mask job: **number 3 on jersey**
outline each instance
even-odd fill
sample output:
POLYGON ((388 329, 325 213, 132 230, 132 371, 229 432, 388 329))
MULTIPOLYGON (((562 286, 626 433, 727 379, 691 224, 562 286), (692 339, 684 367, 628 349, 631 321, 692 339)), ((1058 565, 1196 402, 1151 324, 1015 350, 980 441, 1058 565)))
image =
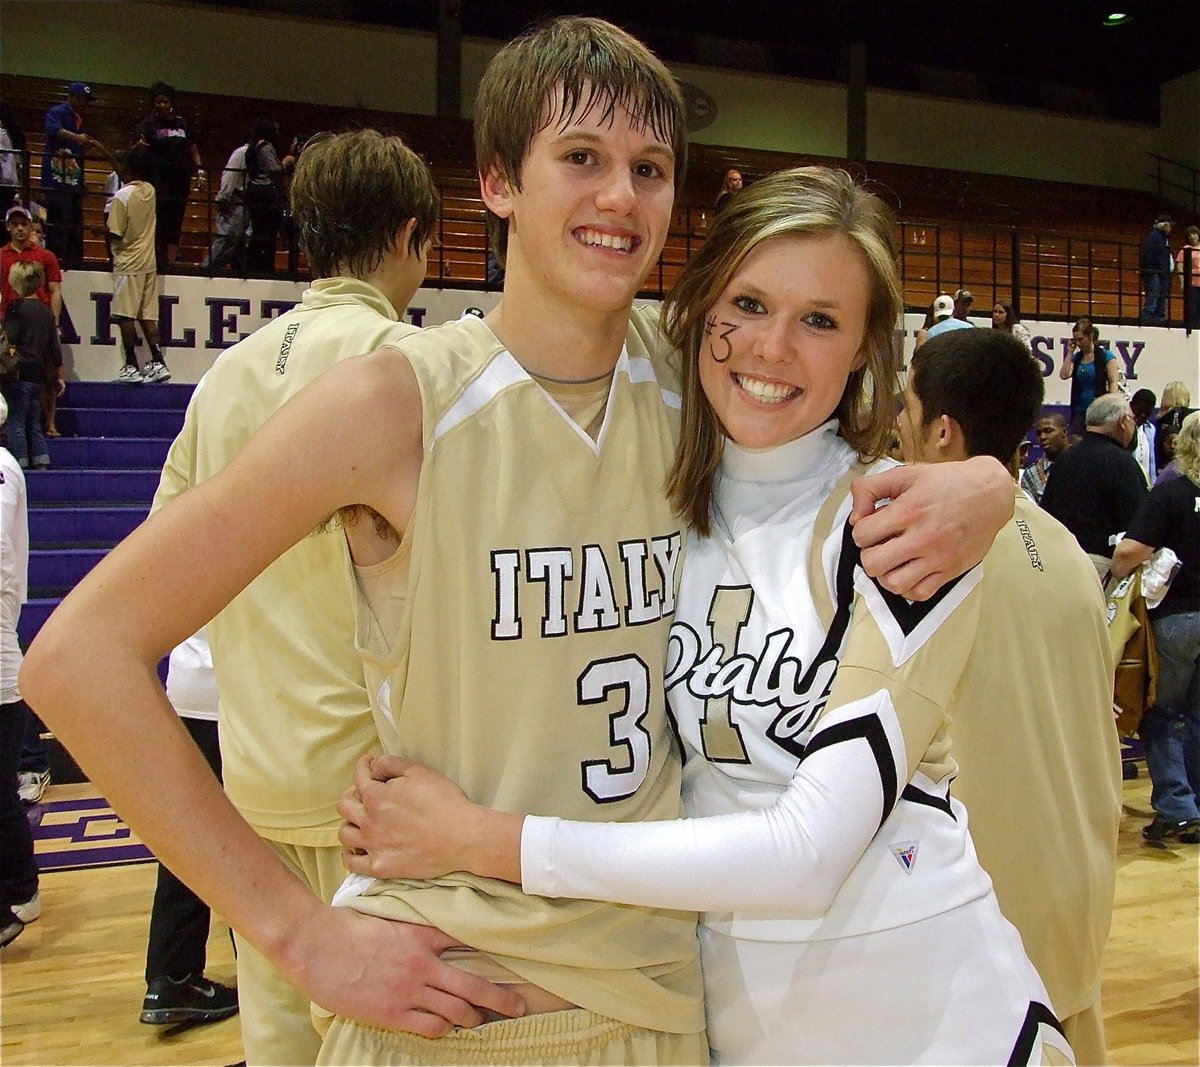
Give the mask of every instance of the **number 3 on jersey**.
POLYGON ((598 803, 616 802, 632 796, 645 781, 651 758, 651 737, 643 724, 649 709, 651 680, 649 668, 637 655, 628 655, 612 659, 593 661, 578 678, 577 698, 580 705, 613 704, 612 694, 617 690, 622 698, 619 706, 609 712, 609 738, 611 747, 624 749, 625 757, 618 767, 609 759, 584 761, 581 765, 583 791, 598 803))

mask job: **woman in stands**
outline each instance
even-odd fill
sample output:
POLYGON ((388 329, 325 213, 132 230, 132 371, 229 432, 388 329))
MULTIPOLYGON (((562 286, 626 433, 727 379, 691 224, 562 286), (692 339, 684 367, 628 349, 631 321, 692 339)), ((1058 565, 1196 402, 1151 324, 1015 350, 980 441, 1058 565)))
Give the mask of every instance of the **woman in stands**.
POLYGON ((1099 345, 1099 331, 1087 317, 1078 320, 1073 326, 1071 347, 1064 355, 1059 374, 1061 380, 1071 380, 1071 417, 1070 430, 1072 434, 1083 434, 1086 410, 1098 396, 1118 391, 1118 366, 1114 354, 1099 345))
POLYGON ((994 305, 992 311, 992 324, 994 329, 999 329, 1011 334, 1024 345, 1027 351, 1032 351, 1031 344, 1031 336, 1028 329, 1022 324, 1014 307, 1011 303, 998 301, 994 305))
POLYGON ((159 272, 171 269, 175 265, 193 174, 198 182, 203 182, 205 174, 197 146, 188 129, 186 119, 175 111, 173 106, 177 93, 172 86, 160 81, 151 86, 152 110, 137 126, 140 143, 148 148, 152 165, 151 183, 156 191, 156 258, 159 272))
MULTIPOLYGON (((684 798, 690 819, 642 824, 579 823, 509 814, 475 806, 451 783, 416 764, 390 756, 375 763, 392 803, 411 802, 394 829, 410 838, 398 854, 359 856, 365 810, 353 792, 343 801, 348 868, 364 873, 433 878, 457 869, 520 883, 531 893, 700 911, 709 1039, 718 1063, 1036 1062, 1069 1052, 1017 933, 1004 919, 967 835, 965 813, 948 792, 953 773, 944 710, 971 647, 977 612, 977 569, 947 585, 933 604, 909 604, 862 575, 849 531, 850 480, 892 464, 879 458, 892 436, 897 365, 890 338, 901 308, 891 212, 842 172, 803 167, 768 176, 733 200, 682 274, 663 310, 667 336, 683 356, 683 423, 668 491, 692 526, 668 655, 666 686, 685 755, 684 798)), ((364 877, 342 889, 348 896, 370 883, 364 877)), ((376 787, 360 765, 359 790, 376 787)))

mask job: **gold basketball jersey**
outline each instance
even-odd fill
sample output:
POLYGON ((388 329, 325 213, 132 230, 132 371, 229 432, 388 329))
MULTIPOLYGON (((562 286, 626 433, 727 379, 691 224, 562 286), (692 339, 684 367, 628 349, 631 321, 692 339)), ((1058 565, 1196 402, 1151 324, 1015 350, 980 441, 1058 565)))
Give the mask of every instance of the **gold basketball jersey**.
MULTIPOLYGON (((662 682, 664 650, 674 608, 684 537, 663 492, 678 426, 679 400, 653 312, 634 310, 597 441, 582 431, 526 372, 480 320, 469 317, 403 341, 422 392, 425 448, 416 506, 400 552, 408 567, 379 565, 404 587, 397 623, 386 634, 360 594, 358 637, 383 747, 429 764, 458 783, 474 801, 505 810, 601 821, 663 820, 680 816, 679 753, 668 724, 662 682)), ((435 881, 376 883, 353 907, 437 926, 532 982, 584 1008, 647 1028, 684 1034, 704 1028, 694 914, 525 896, 517 886, 460 874, 435 881)))

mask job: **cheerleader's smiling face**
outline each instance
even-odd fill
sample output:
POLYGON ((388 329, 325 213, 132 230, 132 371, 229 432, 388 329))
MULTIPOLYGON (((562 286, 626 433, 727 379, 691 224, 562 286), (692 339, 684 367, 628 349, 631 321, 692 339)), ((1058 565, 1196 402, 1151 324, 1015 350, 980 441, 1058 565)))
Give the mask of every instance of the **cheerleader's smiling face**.
POLYGON ((862 251, 846 236, 836 232, 817 236, 772 238, 755 247, 744 259, 707 315, 699 357, 699 376, 704 393, 727 435, 741 446, 758 449, 774 447, 799 438, 826 422, 836 411, 851 373, 862 365, 870 289, 867 265, 862 251))

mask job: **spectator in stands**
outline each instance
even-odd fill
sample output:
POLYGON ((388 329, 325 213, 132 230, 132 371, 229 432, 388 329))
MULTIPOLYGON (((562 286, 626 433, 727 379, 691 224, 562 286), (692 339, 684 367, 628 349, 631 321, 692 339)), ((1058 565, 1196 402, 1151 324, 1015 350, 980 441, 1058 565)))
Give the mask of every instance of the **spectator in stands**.
MULTIPOLYGON (((23 472, 11 452, 0 446, 0 947, 8 944, 42 913, 31 828, 18 794, 18 764, 29 713, 16 682, 22 659, 17 632, 18 617, 27 596, 28 556, 28 528, 26 487, 23 472)), ((9 417, 5 400, 0 396, 0 424, 9 417)))
POLYGON ((273 119, 261 118, 255 122, 246 153, 247 182, 246 191, 250 230, 247 264, 250 271, 269 272, 274 271, 277 236, 282 214, 282 168, 273 142, 279 135, 278 125, 273 119))
POLYGON ((1188 242, 1181 251, 1180 260, 1181 281, 1184 289, 1185 317, 1186 326, 1190 330, 1200 329, 1200 227, 1192 225, 1186 231, 1188 242))
POLYGON ((1117 537, 1125 530, 1148 491, 1144 475, 1128 449, 1137 426, 1128 402, 1120 394, 1108 394, 1093 401, 1086 414, 1086 432, 1080 442, 1060 455, 1050 472, 1041 502, 1042 507, 1066 526, 1092 560, 1098 574, 1102 579, 1108 572, 1117 537))
POLYGON ((1154 393, 1148 389, 1138 389, 1129 401, 1137 423, 1132 449, 1135 459, 1146 477, 1147 485, 1153 485, 1157 475, 1156 442, 1156 428, 1151 419, 1156 407, 1157 399, 1154 393))
POLYGON ((715 209, 718 215, 725 210, 725 206, 733 198, 733 194, 743 190, 742 171, 730 166, 721 180, 721 188, 716 197, 715 209))
POLYGON ((114 196, 108 223, 114 255, 111 318, 118 326, 121 336, 125 362, 115 381, 127 384, 168 382, 171 376, 159 347, 158 318, 158 277, 156 269, 156 191, 148 179, 152 171, 148 152, 143 145, 130 152, 126 164, 128 181, 114 196), (139 323, 151 357, 143 370, 139 370, 136 352, 137 328, 139 323))
POLYGON ((739 170, 731 168, 725 173, 720 190, 715 202, 715 209, 717 213, 721 212, 732 197, 743 188, 743 177, 739 170))
POLYGON ((1167 430, 1159 434, 1158 439, 1162 446, 1162 454, 1165 460, 1160 467, 1158 476, 1155 482, 1156 485, 1182 475, 1182 471, 1176 459, 1178 432, 1173 430, 1167 430))
POLYGON ((154 186, 156 197, 156 261, 159 272, 172 269, 175 265, 190 188, 194 177, 198 184, 204 183, 205 174, 197 145, 188 130, 186 119, 173 109, 177 91, 167 83, 160 81, 151 86, 152 110, 138 125, 139 144, 148 149, 151 166, 150 183, 154 186))
MULTIPOLYGON (((1013 519, 1000 531, 983 564, 980 628, 950 707, 953 754, 960 768, 952 792, 969 808, 971 833, 981 862, 992 879, 1003 913, 1018 929, 1080 1064, 1106 1064, 1100 996, 1100 964, 1111 921, 1116 873, 1116 842, 1121 809, 1121 775, 1117 736, 1111 719, 1112 669, 1104 602, 1087 560, 1070 534, 1017 490, 1013 519), (1071 669, 1063 670, 1062 649, 1070 649, 1071 669)), ((945 333, 914 354, 898 427, 909 462, 946 462, 988 454, 1006 463, 1044 397, 1041 370, 1017 341, 991 331, 945 333)))
MULTIPOLYGON (((139 1022, 153 1025, 206 1024, 230 1017, 238 1011, 237 990, 204 977, 211 914, 208 906, 164 865, 159 864, 150 921, 145 973, 147 987, 139 1022)), ((218 740, 218 694, 206 632, 203 628, 170 652, 165 694, 217 779, 221 780, 221 759, 218 740)))
POLYGON ((35 213, 31 223, 30 239, 32 244, 37 248, 46 249, 46 234, 44 221, 35 213))
POLYGON ((1169 243, 1172 221, 1169 215, 1162 214, 1157 217, 1153 226, 1141 242, 1139 252, 1139 268, 1145 295, 1145 304, 1140 321, 1144 325, 1165 325, 1167 317, 1167 307, 1172 260, 1169 243))
POLYGON ((969 325, 974 325, 969 322, 969 316, 973 303, 973 295, 968 291, 964 289, 959 289, 954 296, 954 318, 969 325))
POLYGON ((1028 329, 1022 324, 1012 303, 996 301, 992 310, 992 322, 993 328, 1009 333, 1016 338, 1025 348, 1027 352, 1031 353, 1031 336, 1028 329))
POLYGON ((48 239, 50 248, 65 268, 80 267, 83 259, 83 203, 85 191, 84 161, 87 154, 107 156, 109 152, 100 141, 82 132, 85 115, 93 97, 92 90, 86 83, 76 81, 67 86, 67 101, 50 107, 45 115, 45 144, 42 161, 41 184, 48 211, 48 239))
POLYGON ((290 274, 295 274, 298 269, 299 253, 298 234, 290 208, 290 188, 297 162, 307 139, 298 133, 292 140, 286 154, 281 161, 281 210, 280 235, 287 252, 287 269, 290 274))
POLYGON ((1102 395, 1118 392, 1118 367, 1115 356, 1108 350, 1100 346, 1098 330, 1089 318, 1080 318, 1073 326, 1071 344, 1064 354, 1059 374, 1061 380, 1071 380, 1070 427, 1072 434, 1083 433, 1086 414, 1093 400, 1102 395))
POLYGON ((249 144, 243 144, 233 150, 224 168, 216 200, 216 235, 203 264, 213 275, 231 266, 244 277, 246 272, 246 245, 248 222, 246 199, 246 155, 249 144))
POLYGON ((1156 463, 1160 471, 1171 459, 1164 455, 1164 438, 1168 433, 1177 434, 1181 428, 1184 418, 1193 410, 1190 406, 1191 398, 1190 391, 1184 382, 1177 380, 1169 382, 1164 388, 1157 422, 1156 447, 1156 463))
POLYGON ((1060 413, 1055 412, 1036 419, 1035 428, 1039 445, 1042 450, 1042 457, 1024 469, 1020 477, 1020 485, 1036 502, 1040 503, 1050 471, 1055 461, 1066 451, 1070 444, 1067 419, 1060 413))
POLYGON ((23 130, 12 108, 6 101, 0 100, 0 206, 5 209, 18 201, 22 185, 22 173, 25 169, 25 160, 24 155, 27 145, 23 130))
POLYGON ((50 467, 50 459, 42 429, 41 395, 46 382, 55 382, 58 392, 62 390, 62 356, 57 326, 52 312, 36 295, 44 283, 43 267, 37 262, 15 263, 10 272, 10 282, 18 298, 9 308, 4 321, 4 329, 10 345, 17 350, 19 357, 15 380, 8 388, 9 416, 5 426, 9 447, 21 466, 44 470, 50 467))
POLYGON ((33 239, 33 224, 30 211, 22 205, 17 204, 7 209, 5 223, 10 242, 0 249, 0 315, 6 316, 9 306, 19 297, 9 282, 10 270, 18 262, 38 263, 42 267, 44 282, 36 295, 50 309, 57 325, 62 309, 62 275, 57 257, 47 249, 38 246, 33 239))
POLYGON ((934 323, 927 331, 927 339, 931 339, 948 331, 973 328, 973 324, 955 315, 957 306, 955 298, 943 293, 935 299, 933 306, 934 323))
POLYGON ((1183 475, 1155 486, 1133 517, 1112 559, 1113 574, 1119 577, 1129 573, 1160 547, 1170 548, 1182 563, 1161 603, 1150 614, 1158 660, 1156 702, 1143 716, 1139 728, 1152 784, 1151 802, 1157 814, 1142 832, 1147 843, 1160 847, 1173 837, 1190 844, 1200 843, 1200 412, 1188 415, 1178 436, 1176 458, 1183 475))

